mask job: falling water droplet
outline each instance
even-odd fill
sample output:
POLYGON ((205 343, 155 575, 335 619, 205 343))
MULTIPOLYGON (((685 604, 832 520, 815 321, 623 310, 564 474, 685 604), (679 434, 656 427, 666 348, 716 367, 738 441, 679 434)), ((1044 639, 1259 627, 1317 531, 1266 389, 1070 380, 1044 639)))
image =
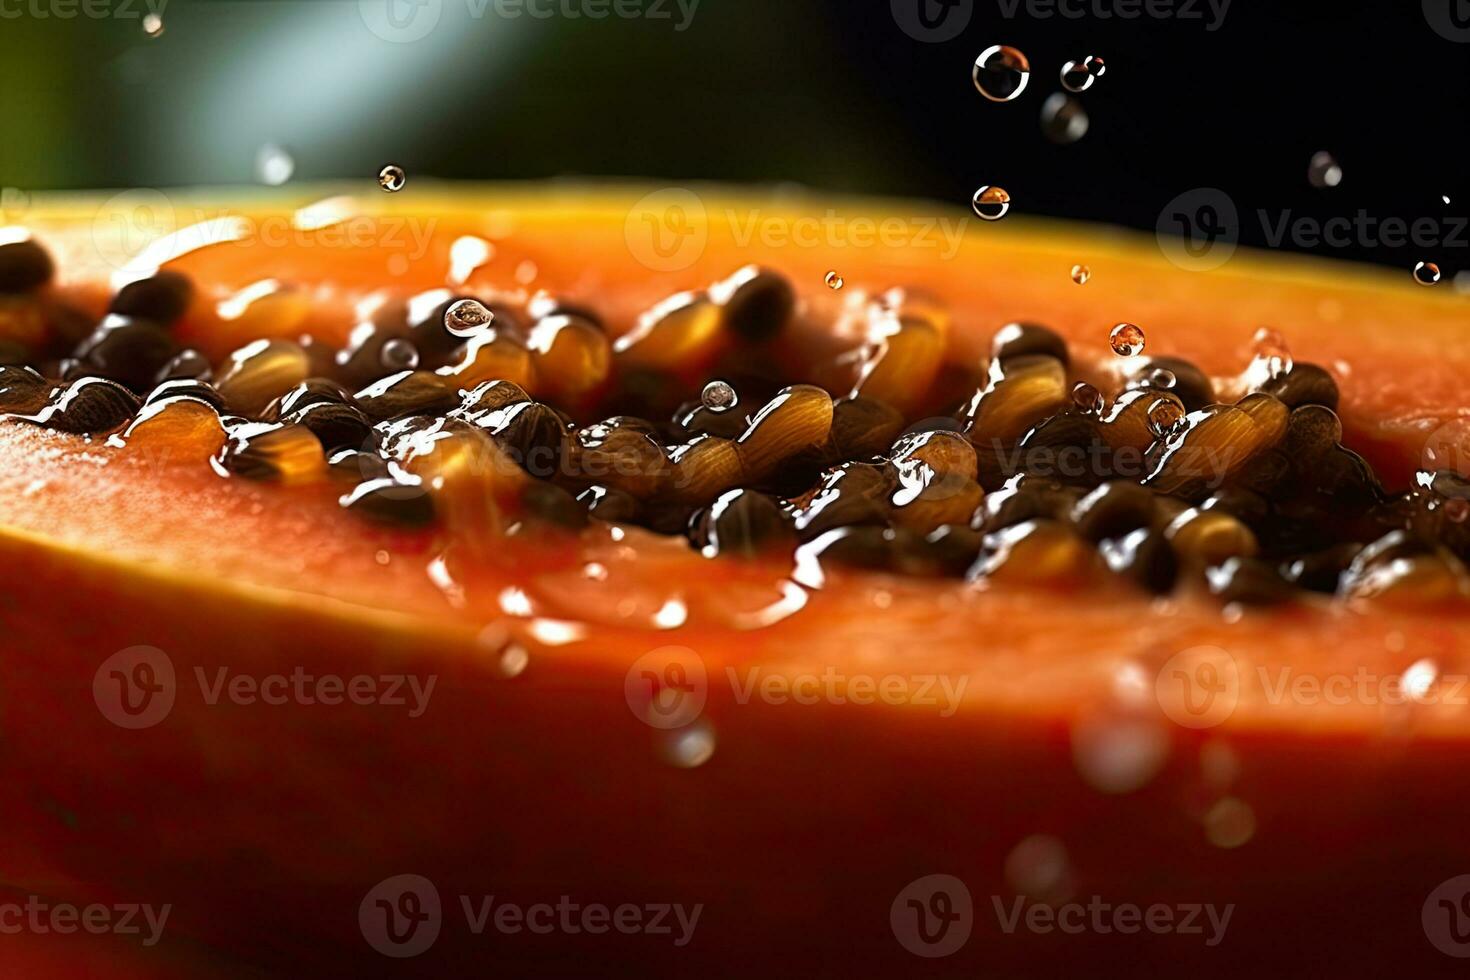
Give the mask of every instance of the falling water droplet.
POLYGON ((1144 331, 1136 325, 1128 322, 1119 322, 1112 330, 1110 334, 1110 345, 1116 355, 1126 357, 1137 356, 1144 351, 1146 340, 1144 331))
POLYGON ((402 167, 392 164, 383 167, 378 176, 379 185, 387 192, 396 192, 402 189, 406 183, 406 174, 402 167))
POLYGON ((493 322, 494 314, 476 299, 463 299, 452 304, 445 312, 444 319, 446 329, 455 336, 467 338, 475 336, 489 326, 493 322))
POLYGON ((143 17, 141 23, 142 29, 147 37, 154 38, 161 36, 164 32, 164 24, 160 15, 155 12, 150 12, 143 17))
POLYGON ((1323 151, 1319 151, 1313 155, 1310 161, 1308 175, 1311 185, 1318 188, 1331 188, 1339 185, 1343 176, 1342 169, 1330 153, 1323 151))
POLYGON ((993 45, 983 51, 974 64, 972 76, 976 89, 989 100, 997 102, 1009 102, 1020 96, 1028 84, 1030 69, 1029 62, 1025 55, 1017 49, 1006 45, 993 45))
POLYGON ((1443 203, 1447 206, 1451 204, 1451 199, 1449 195, 1441 195, 1441 199, 1443 203))
POLYGON ((279 186, 289 181, 294 172, 294 160, 287 150, 275 144, 265 144, 258 150, 255 161, 255 173, 258 181, 269 186, 279 186))
POLYGON ((1070 60, 1064 63, 1060 72, 1060 82, 1067 91, 1074 93, 1080 93, 1087 90, 1096 80, 1083 62, 1070 60))
POLYGON ((1091 384, 1084 382, 1080 382, 1072 388, 1071 396, 1074 403, 1083 413, 1094 414, 1101 414, 1105 406, 1105 400, 1101 391, 1091 384))
POLYGON ((1441 277, 1441 270, 1435 262, 1422 261, 1416 264, 1414 271, 1414 278, 1420 285, 1431 286, 1437 284, 1441 277))
POLYGON ((1077 264, 1071 268, 1071 278, 1074 283, 1078 285, 1085 285, 1090 279, 1092 274, 1090 269, 1087 265, 1077 264))
POLYGON ((702 404, 707 408, 713 411, 724 411, 734 407, 738 400, 736 392, 730 384, 722 380, 715 380, 707 384, 702 391, 701 398, 702 404))
POLYGON ((992 221, 1001 219, 1008 213, 1011 199, 1009 194, 1003 187, 986 185, 979 188, 975 193, 972 200, 972 205, 976 214, 985 220, 992 221))
POLYGON ((1064 145, 1073 143, 1081 139, 1088 131, 1090 122, 1087 113, 1079 101, 1063 93, 1053 93, 1044 101, 1041 111, 1041 127, 1044 135, 1053 143, 1064 145))
POLYGON ((834 291, 842 289, 845 283, 843 278, 837 271, 833 270, 827 272, 824 281, 827 286, 834 291))

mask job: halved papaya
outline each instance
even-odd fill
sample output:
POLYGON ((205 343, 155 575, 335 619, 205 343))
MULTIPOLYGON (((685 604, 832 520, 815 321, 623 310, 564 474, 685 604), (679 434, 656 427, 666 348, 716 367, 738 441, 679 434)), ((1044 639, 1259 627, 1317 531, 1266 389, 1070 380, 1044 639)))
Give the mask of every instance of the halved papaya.
MULTIPOLYGON (((457 523, 367 520, 289 445, 240 446, 260 433, 215 432, 206 413, 175 417, 153 442, 138 437, 147 410, 105 439, 20 420, 0 424, 0 594, 6 597, 0 715, 9 832, 0 854, 5 881, 67 900, 171 904, 170 930, 249 967, 343 976, 468 968, 666 972, 896 973, 926 963, 957 974, 1136 973, 1184 964, 1201 976, 1310 968, 1343 976, 1446 967, 1459 954, 1456 878, 1470 870, 1460 819, 1470 630, 1452 553, 1429 571, 1390 551, 1393 588, 1254 607, 1185 587, 1162 597, 1099 571, 1093 551, 1044 521, 1010 540, 1005 573, 968 580, 819 561, 805 571, 785 553, 706 557, 682 539, 611 519, 572 534, 545 526, 496 494, 449 503, 457 523)), ((948 369, 978 373, 1002 324, 1041 323, 1067 342, 1067 384, 1086 378, 1112 399, 1124 383, 1107 334, 1121 320, 1143 325, 1150 353, 1178 356, 1215 379, 1242 378, 1262 326, 1284 334, 1294 355, 1331 368, 1343 437, 1389 490, 1408 490, 1416 470, 1454 470, 1470 416, 1464 299, 1370 269, 1243 253, 1216 272, 1187 273, 1125 233, 1039 224, 972 227, 940 208, 897 201, 794 202, 704 190, 671 226, 663 199, 641 188, 415 189, 299 211, 310 200, 172 201, 182 229, 144 258, 194 284, 170 334, 216 368, 217 386, 262 409, 275 396, 229 358, 251 342, 352 347, 355 322, 426 292, 436 326, 455 295, 547 291, 540 340, 498 335, 443 354, 442 376, 463 381, 459 396, 511 379, 534 389, 543 363, 564 406, 617 404, 643 369, 677 388, 741 362, 697 339, 717 332, 683 290, 739 290, 752 263, 792 283, 803 333, 746 340, 752 350, 809 365, 811 382, 840 378, 873 323, 867 300, 892 286, 907 289, 859 376, 905 417, 941 411, 948 369), (816 244, 791 229, 822 228, 837 219, 964 229, 949 252, 878 239, 868 247, 816 244), (584 314, 606 325, 619 391, 582 386, 575 325, 584 314), (909 303, 943 326, 903 333, 909 303), (674 322, 687 346, 646 339, 674 322), (1094 270, 1085 287, 1068 279, 1078 261, 1094 270)), ((4 300, 7 336, 35 348, 63 329, 55 304, 99 318, 139 267, 115 268, 106 206, 83 200, 44 205, 29 226, 58 268, 54 283, 4 300)), ((446 436, 410 477, 447 485, 458 478, 446 436)), ((1036 389, 1049 364, 990 380, 1036 389)), ((524 479, 498 464, 472 473, 478 486, 524 479)), ((1257 426, 1272 408, 1239 402, 1228 419, 1257 426)), ((946 456, 916 493, 963 465, 946 456)), ((697 474, 724 466, 709 439, 697 474)), ((800 402, 790 390, 771 399, 772 413, 800 402)), ((1230 546, 1196 528, 1202 550, 1230 546)))

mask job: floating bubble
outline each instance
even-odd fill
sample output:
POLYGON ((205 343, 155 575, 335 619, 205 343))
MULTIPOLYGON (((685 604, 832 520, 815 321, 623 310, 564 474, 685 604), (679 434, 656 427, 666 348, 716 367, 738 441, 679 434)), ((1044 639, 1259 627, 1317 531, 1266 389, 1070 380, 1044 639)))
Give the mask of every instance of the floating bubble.
POLYGON ((1430 286, 1437 284, 1441 277, 1441 270, 1435 262, 1422 261, 1416 264, 1413 275, 1416 281, 1421 285, 1430 286))
POLYGON ((976 89, 989 100, 997 102, 1009 102, 1020 96, 1028 84, 1030 69, 1029 62, 1025 55, 1017 49, 1006 45, 993 45, 982 52, 975 62, 972 75, 976 89))
POLYGON ((402 189, 406 183, 406 174, 402 167, 390 163, 382 168, 378 176, 379 185, 387 192, 396 192, 402 189))
POLYGON ((1309 164, 1308 177, 1312 186, 1320 188, 1331 188, 1339 185, 1343 176, 1342 169, 1330 153, 1323 151, 1319 151, 1312 156, 1309 164))
POLYGON ((1079 285, 1084 285, 1091 279, 1091 270, 1087 265, 1079 264, 1075 264, 1071 269, 1070 275, 1073 282, 1079 285))
POLYGON ((1001 219, 1008 213, 1011 199, 1009 193, 1003 188, 996 186, 986 185, 979 188, 975 193, 972 200, 972 205, 976 214, 984 220, 993 221, 1001 219))
POLYGON ((1044 102, 1041 111, 1041 126, 1043 133, 1051 142, 1062 145, 1071 144, 1081 139, 1089 129, 1090 122, 1085 110, 1079 101, 1063 93, 1052 93, 1044 102))
POLYGON ((843 278, 835 269, 827 272, 824 281, 827 286, 834 291, 842 289, 845 283, 843 278))
POLYGON ((1084 91, 1092 85, 1095 79, 1082 62, 1068 60, 1062 67, 1060 74, 1060 82, 1067 91, 1074 93, 1079 93, 1084 91))
POLYGON ((1137 356, 1144 351, 1146 340, 1144 331, 1136 325, 1128 322, 1122 322, 1115 325, 1110 334, 1110 346, 1116 355, 1126 357, 1137 356))

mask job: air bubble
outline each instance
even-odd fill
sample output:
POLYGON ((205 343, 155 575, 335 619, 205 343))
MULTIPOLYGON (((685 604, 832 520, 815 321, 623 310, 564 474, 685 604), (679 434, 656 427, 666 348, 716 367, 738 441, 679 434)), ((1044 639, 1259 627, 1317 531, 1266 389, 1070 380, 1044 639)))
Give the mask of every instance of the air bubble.
POLYGON ((1136 356, 1142 353, 1145 347, 1146 340, 1144 331, 1134 323, 1122 322, 1115 325, 1110 334, 1110 345, 1115 354, 1124 357, 1136 356))
POLYGON ((390 163, 382 168, 378 176, 378 183, 386 192, 396 192, 402 189, 406 183, 406 174, 402 167, 390 163))
POLYGON ((1318 188, 1331 188, 1339 185, 1343 176, 1342 169, 1332 155, 1324 151, 1319 151, 1313 155, 1310 161, 1308 175, 1311 185, 1318 188))
POLYGON ((454 303, 445 311, 444 320, 446 330, 455 336, 465 338, 474 337, 490 326, 494 318, 494 314, 476 299, 464 299, 454 303))
POLYGON ((702 391, 701 400, 704 406, 712 411, 724 411, 734 407, 738 400, 737 395, 733 387, 725 381, 717 380, 707 384, 702 391))
POLYGON ((1435 262, 1422 261, 1416 264, 1413 274, 1416 281, 1421 285, 1430 286, 1437 284, 1441 277, 1441 270, 1435 262))
POLYGON ((1002 187, 986 185, 981 187, 975 192, 972 203, 975 213, 984 220, 993 221, 1001 219, 1008 213, 1011 199, 1009 193, 1002 187))
POLYGON ((843 278, 835 269, 827 272, 824 281, 827 287, 835 291, 842 289, 845 283, 843 278))
POLYGON ((1081 264, 1077 264, 1072 267, 1070 274, 1072 281, 1078 285, 1084 285, 1090 280, 1092 273, 1088 266, 1081 264))
POLYGON ((1017 49, 1006 45, 993 45, 982 52, 975 62, 972 75, 976 89, 989 100, 997 102, 1009 102, 1020 96, 1028 84, 1030 69, 1029 62, 1025 55, 1017 49))

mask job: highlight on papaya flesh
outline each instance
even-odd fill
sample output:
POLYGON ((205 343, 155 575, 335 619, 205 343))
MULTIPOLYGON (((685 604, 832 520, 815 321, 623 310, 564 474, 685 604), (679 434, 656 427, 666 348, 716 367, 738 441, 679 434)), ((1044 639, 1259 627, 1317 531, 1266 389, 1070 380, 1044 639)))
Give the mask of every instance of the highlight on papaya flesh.
POLYGON ((712 560, 783 554, 805 569, 803 584, 818 586, 826 564, 902 574, 1045 584, 1052 569, 1071 582, 1115 576, 1156 595, 1203 590, 1225 603, 1280 603, 1317 593, 1348 599, 1398 591, 1445 598, 1470 595, 1470 480, 1452 468, 1421 468, 1406 485, 1387 483, 1344 439, 1333 372, 1293 356, 1276 330, 1262 330, 1237 374, 1212 378, 1188 360, 1149 347, 1142 327, 1120 322, 1107 339, 1113 360, 1088 366, 1061 335, 1039 322, 999 325, 986 356, 956 368, 949 359, 950 312, 901 286, 871 296, 853 312, 864 336, 845 350, 782 350, 799 325, 797 289, 779 270, 752 266, 652 305, 629 334, 611 337, 596 310, 542 294, 453 295, 442 288, 382 303, 337 348, 311 337, 249 336, 249 324, 305 302, 277 283, 222 302, 244 322, 227 355, 212 359, 173 331, 198 294, 188 275, 166 269, 125 283, 98 317, 45 295, 55 265, 42 243, 30 237, 0 246, 0 278, 12 307, 37 309, 40 340, 10 348, 0 372, 0 407, 11 422, 87 438, 117 453, 163 452, 232 478, 278 484, 335 486, 341 506, 368 521, 458 534, 575 533, 591 520, 627 524, 683 539, 712 560), (1106 388, 1082 379, 1107 371, 1106 388))

